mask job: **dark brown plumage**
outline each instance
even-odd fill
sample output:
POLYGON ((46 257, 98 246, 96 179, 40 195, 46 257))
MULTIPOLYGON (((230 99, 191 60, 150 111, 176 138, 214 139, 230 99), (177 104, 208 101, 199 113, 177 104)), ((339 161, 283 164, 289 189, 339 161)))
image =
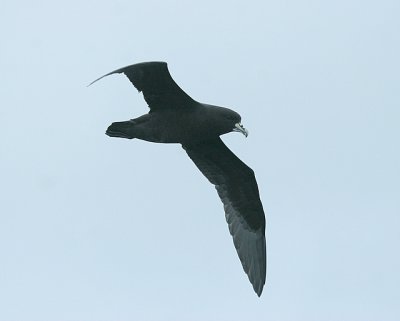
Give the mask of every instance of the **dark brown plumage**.
POLYGON ((122 68, 107 74, 92 82, 91 84, 104 77, 116 73, 124 73, 135 87, 142 93, 150 109, 149 113, 132 120, 112 123, 105 133, 110 136, 130 139, 135 138, 158 143, 180 143, 194 163, 204 175, 215 187, 223 203, 226 217, 233 240, 244 270, 248 276, 256 293, 260 296, 266 279, 266 262, 265 217, 254 172, 228 149, 219 136, 232 131, 238 131, 247 136, 248 132, 240 123, 241 119, 240 115, 227 108, 203 104, 194 100, 181 89, 172 78, 165 62, 146 62, 122 68))

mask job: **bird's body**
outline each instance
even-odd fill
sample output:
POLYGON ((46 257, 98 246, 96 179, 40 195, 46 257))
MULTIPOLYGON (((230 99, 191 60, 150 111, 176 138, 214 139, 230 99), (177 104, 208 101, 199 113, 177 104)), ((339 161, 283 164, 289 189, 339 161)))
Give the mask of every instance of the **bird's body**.
POLYGON ((231 131, 230 121, 225 127, 214 126, 208 120, 216 115, 231 112, 233 118, 240 121, 240 116, 236 113, 226 108, 198 103, 197 103, 186 109, 178 109, 179 119, 176 116, 177 111, 173 109, 162 110, 149 113, 128 121, 118 122, 113 123, 107 130, 107 135, 115 137, 132 138, 136 138, 150 142, 163 143, 179 143, 185 145, 191 145, 195 143, 214 138, 231 131))
POLYGON ((246 137, 248 132, 240 123, 241 119, 240 115, 234 111, 227 108, 200 103, 194 100, 183 91, 174 81, 170 75, 166 63, 162 62, 148 62, 133 65, 119 69, 103 76, 93 82, 114 73, 124 73, 136 88, 141 91, 150 109, 149 113, 132 120, 112 123, 105 133, 112 137, 118 137, 131 139, 135 138, 151 142, 162 143, 180 143, 188 155, 203 174, 215 187, 224 205, 226 219, 237 251, 243 267, 256 293, 260 296, 266 279, 266 262, 265 217, 254 172, 228 149, 218 136, 234 131, 242 132, 246 137))

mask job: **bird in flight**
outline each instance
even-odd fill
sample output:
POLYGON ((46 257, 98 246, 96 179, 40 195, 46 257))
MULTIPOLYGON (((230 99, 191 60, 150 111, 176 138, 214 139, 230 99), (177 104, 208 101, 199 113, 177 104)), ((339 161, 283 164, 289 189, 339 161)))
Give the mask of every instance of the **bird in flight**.
POLYGON ((200 103, 194 100, 177 85, 171 76, 166 62, 144 62, 118 69, 95 80, 90 85, 106 76, 117 73, 124 73, 137 90, 142 93, 150 109, 148 113, 137 118, 126 121, 111 123, 106 132, 107 136, 131 139, 135 138, 151 142, 162 143, 179 143, 204 176, 214 185, 224 206, 225 215, 233 241, 244 270, 258 296, 261 295, 266 277, 266 258, 265 217, 254 172, 233 153, 221 140, 219 136, 233 131, 243 133, 247 138, 248 132, 241 123, 241 116, 234 111, 227 108, 200 103))

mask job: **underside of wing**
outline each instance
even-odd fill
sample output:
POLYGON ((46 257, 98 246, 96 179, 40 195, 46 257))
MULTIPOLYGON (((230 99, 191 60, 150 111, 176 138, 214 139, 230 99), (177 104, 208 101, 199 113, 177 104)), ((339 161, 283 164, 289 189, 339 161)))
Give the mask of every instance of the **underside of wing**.
POLYGON ((214 184, 221 199, 224 205, 225 215, 234 244, 244 269, 256 293, 260 296, 266 279, 266 252, 265 229, 265 217, 254 172, 230 151, 219 137, 218 139, 204 142, 200 144, 192 146, 183 146, 189 156, 200 170, 212 184, 214 184))
POLYGON ((171 76, 168 69, 167 63, 163 62, 143 62, 115 70, 93 81, 90 85, 99 80, 109 75, 117 73, 121 73, 125 74, 138 91, 142 92, 145 99, 151 111, 159 110, 167 108, 185 108, 197 103, 177 85, 171 76))

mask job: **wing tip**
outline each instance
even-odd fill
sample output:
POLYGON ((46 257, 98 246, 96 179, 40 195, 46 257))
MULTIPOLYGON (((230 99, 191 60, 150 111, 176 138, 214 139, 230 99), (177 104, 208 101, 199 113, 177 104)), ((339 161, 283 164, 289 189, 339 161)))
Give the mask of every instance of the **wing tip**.
POLYGON ((128 68, 135 67, 140 67, 148 65, 160 64, 165 65, 168 69, 168 65, 167 62, 161 61, 150 61, 148 62, 144 62, 138 63, 131 65, 126 66, 113 71, 106 74, 98 78, 87 85, 87 87, 91 86, 91 85, 105 77, 116 73, 124 73, 128 68))
POLYGON ((89 87, 90 86, 102 78, 104 77, 101 77, 97 79, 88 84, 86 87, 89 87))
MULTIPOLYGON (((262 235, 261 242, 257 244, 258 250, 256 253, 259 255, 254 256, 254 252, 251 258, 244 256, 241 250, 241 246, 243 243, 237 246, 234 237, 234 243, 236 248, 239 255, 239 258, 242 264, 243 269, 247 276, 254 290, 259 297, 261 296, 264 286, 266 282, 267 267, 266 248, 266 244, 265 237, 266 236, 262 235)), ((249 249, 245 249, 245 253, 250 254, 249 249)))
POLYGON ((253 288, 258 297, 260 297, 263 291, 264 285, 265 285, 265 281, 262 282, 258 284, 252 284, 253 286, 253 288))

